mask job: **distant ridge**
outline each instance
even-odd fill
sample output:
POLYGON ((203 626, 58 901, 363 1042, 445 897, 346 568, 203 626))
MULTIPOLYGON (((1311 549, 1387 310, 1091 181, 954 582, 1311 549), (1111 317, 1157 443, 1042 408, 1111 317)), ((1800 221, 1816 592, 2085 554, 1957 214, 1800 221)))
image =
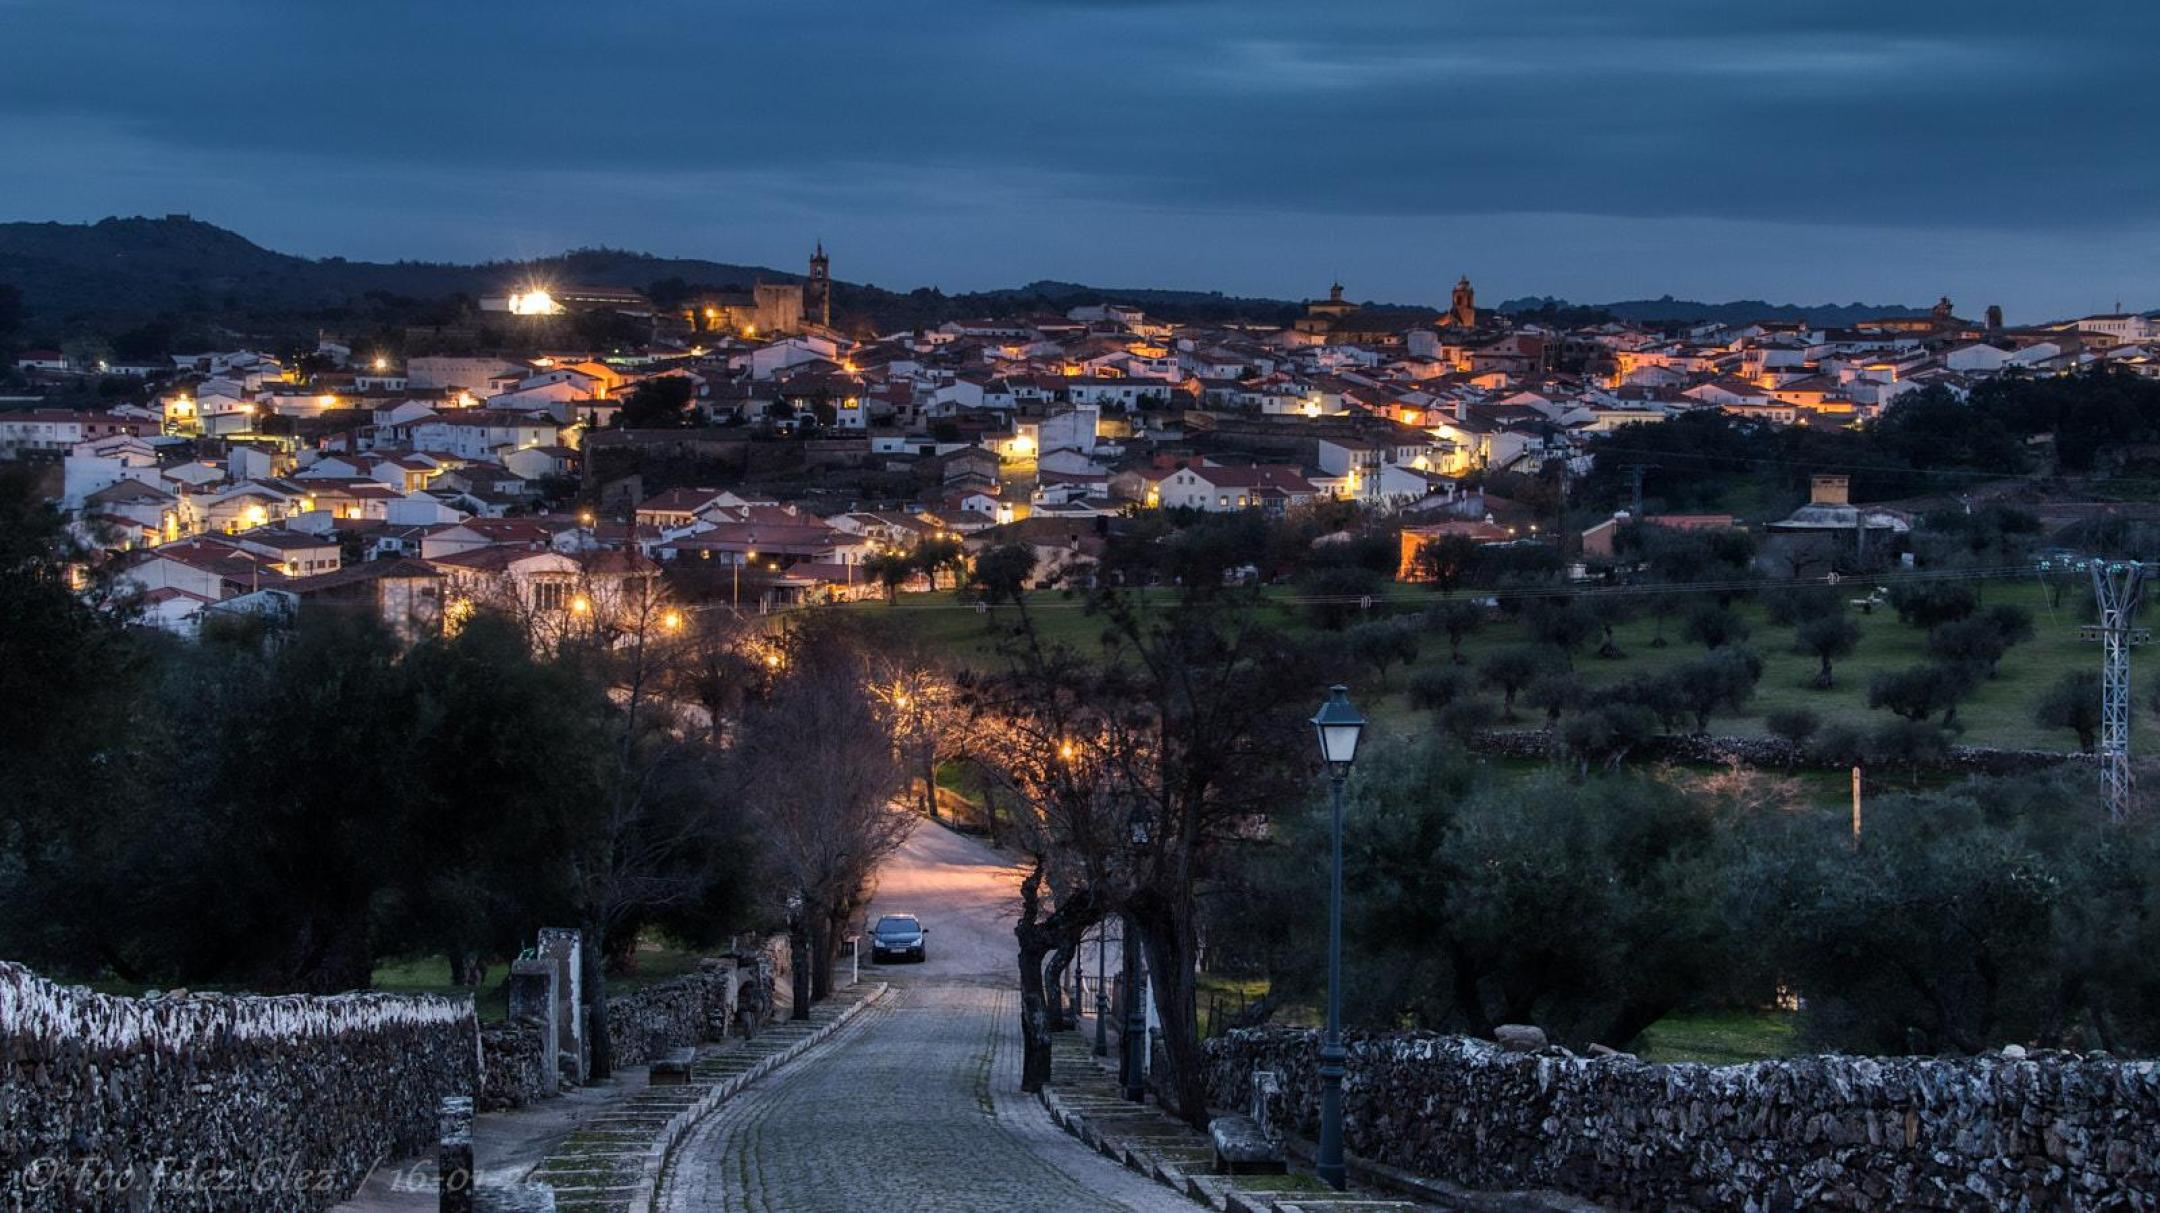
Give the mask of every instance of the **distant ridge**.
MULTIPOLYGON (((186 215, 102 219, 94 223, 0 222, 0 281, 18 286, 33 317, 110 323, 176 313, 224 315, 266 312, 330 313, 386 298, 426 302, 496 293, 531 278, 638 290, 669 279, 702 286, 742 286, 756 280, 800 281, 799 273, 765 267, 606 249, 580 249, 544 259, 470 264, 354 261, 339 257, 314 259, 268 250, 234 232, 186 215)), ((1107 287, 1040 279, 1019 287, 949 295, 930 287, 904 293, 836 281, 836 302, 860 321, 887 330, 991 312, 1060 311, 1083 302, 1118 302, 1143 307, 1172 320, 1283 322, 1299 313, 1303 300, 1227 295, 1219 291, 1107 287)), ((1832 327, 1877 317, 1925 314, 1922 308, 1866 304, 1800 306, 1752 300, 1713 303, 1666 298, 1580 306, 1629 321, 1720 322, 1803 319, 1832 327)), ((1367 303, 1389 323, 1407 325, 1438 314, 1430 305, 1367 303)), ((1499 305, 1502 312, 1570 310, 1579 306, 1548 297, 1523 297, 1499 305)))
POLYGON ((111 218, 88 224, 0 223, 0 279, 20 287, 28 310, 41 315, 146 315, 180 310, 319 309, 348 306, 375 291, 417 300, 494 293, 526 278, 539 276, 576 281, 582 285, 640 288, 670 276, 714 286, 742 285, 760 276, 773 280, 798 278, 775 270, 690 259, 667 259, 613 250, 580 250, 534 261, 462 265, 421 262, 371 263, 335 257, 317 260, 267 250, 231 231, 184 215, 159 218, 111 218))
MULTIPOLYGON (((1744 324, 1761 321, 1803 321, 1828 327, 1845 327, 1862 320, 1927 315, 1928 309, 1900 305, 1853 303, 1809 305, 1775 304, 1760 300, 1743 300, 1715 303, 1676 299, 1669 295, 1655 300, 1643 299, 1584 305, 1608 313, 1618 320, 1643 323, 1663 322, 1744 324)), ((1509 314, 1575 307, 1566 300, 1547 297, 1526 297, 1501 303, 1498 309, 1509 314)))

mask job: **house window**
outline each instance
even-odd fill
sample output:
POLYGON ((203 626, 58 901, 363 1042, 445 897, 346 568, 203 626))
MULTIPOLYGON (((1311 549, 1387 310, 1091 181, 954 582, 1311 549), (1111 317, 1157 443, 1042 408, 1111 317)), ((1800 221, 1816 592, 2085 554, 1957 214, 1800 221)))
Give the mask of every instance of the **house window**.
POLYGON ((534 586, 534 604, 536 609, 544 611, 560 611, 566 608, 569 597, 569 583, 557 580, 537 581, 534 586))

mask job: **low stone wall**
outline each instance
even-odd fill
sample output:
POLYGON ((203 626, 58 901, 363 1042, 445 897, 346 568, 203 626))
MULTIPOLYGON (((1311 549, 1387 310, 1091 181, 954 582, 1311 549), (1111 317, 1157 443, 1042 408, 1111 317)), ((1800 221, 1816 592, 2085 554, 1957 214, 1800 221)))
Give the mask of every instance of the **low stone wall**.
POLYGON ((475 1110, 485 1112, 519 1107, 559 1094, 560 1086, 553 1060, 547 1054, 543 1024, 537 1019, 521 1018, 506 1023, 489 1025, 480 1031, 480 1081, 475 1110))
POLYGON ((621 1066, 646 1064, 669 1051, 724 1037, 730 1017, 732 982, 727 966, 706 962, 699 971, 608 1000, 608 1019, 614 1064, 621 1066))
MULTIPOLYGON (((1554 1188, 1620 1208, 1688 1213, 1774 1213, 1797 1209, 1912 1210, 2152 1210, 2160 1207, 2160 1064, 2051 1053, 1954 1059, 1811 1057, 1724 1067, 1647 1064, 1625 1056, 1585 1059, 1558 1048, 1515 1054, 1483 1041, 1426 1034, 1352 1035, 1345 1096, 1346 1141, 1351 1154, 1479 1189, 1554 1188)), ((1254 1070, 1276 1071, 1281 1092, 1269 1098, 1269 1121, 1309 1140, 1318 1135, 1317 1041, 1312 1031, 1237 1030, 1207 1042, 1209 1095, 1218 1108, 1249 1109, 1254 1070)))
POLYGON ((441 1098, 471 1093, 478 1078, 477 1026, 471 1002, 430 996, 241 997, 210 995, 131 999, 53 985, 18 965, 0 962, 0 1207, 36 1209, 139 1207, 167 1210, 309 1210, 327 1207, 348 1195, 376 1163, 433 1149, 441 1098))
MULTIPOLYGON (((1846 769, 1844 764, 1826 763, 1805 749, 1779 738, 1675 734, 1654 737, 1631 752, 1630 761, 1669 762, 1718 766, 1733 762, 1764 768, 1846 769)), ((1953 746, 1941 762, 1929 764, 1929 768, 1962 774, 2001 776, 2024 774, 2071 762, 2090 761, 2090 756, 2064 752, 1953 746)), ((1555 737, 1544 730, 1492 730, 1475 735, 1468 744, 1477 752, 1512 758, 1542 760, 1554 755, 1555 737)))

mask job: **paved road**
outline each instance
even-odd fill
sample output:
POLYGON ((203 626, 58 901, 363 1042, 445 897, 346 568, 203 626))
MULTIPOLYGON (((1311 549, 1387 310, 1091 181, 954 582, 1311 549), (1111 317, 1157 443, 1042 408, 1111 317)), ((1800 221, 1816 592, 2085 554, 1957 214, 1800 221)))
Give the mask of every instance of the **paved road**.
POLYGON ((877 976, 895 986, 882 1006, 863 1014, 812 1056, 738 1095, 692 1131, 670 1166, 660 1205, 673 1213, 719 1209, 752 1213, 858 1213, 863 1210, 953 1211, 1187 1213, 1199 1207, 1095 1154, 1054 1127, 1036 1100, 1018 1093, 1017 995, 1011 925, 1018 875, 984 847, 935 827, 922 827, 882 876, 872 913, 915 912, 930 926, 929 959, 923 964, 877 966, 877 976))

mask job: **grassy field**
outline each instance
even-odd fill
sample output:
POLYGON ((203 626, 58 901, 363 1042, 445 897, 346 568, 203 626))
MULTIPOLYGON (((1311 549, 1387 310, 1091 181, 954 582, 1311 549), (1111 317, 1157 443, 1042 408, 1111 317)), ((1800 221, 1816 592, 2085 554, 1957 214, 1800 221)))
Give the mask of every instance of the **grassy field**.
MULTIPOLYGON (((1824 719, 1871 727, 1889 719, 1887 712, 1866 707, 1867 685, 1874 674, 1929 662, 1926 632, 1900 623, 1887 607, 1854 616, 1863 636, 1854 654, 1834 664, 1836 685, 1826 691, 1812 688, 1817 660, 1792 651, 1792 629, 1771 624, 1758 604, 1744 604, 1737 609, 1753 631, 1747 642, 1764 658, 1764 673, 1750 702, 1741 714, 1712 718, 1712 733, 1760 736, 1765 715, 1781 710, 1805 707, 1824 719)), ((1958 711, 1963 743, 2016 748, 2075 750, 2075 737, 2067 730, 2045 730, 2032 722, 2033 703, 2067 670, 2098 668, 2098 644, 2079 639, 2078 626, 2087 620, 2068 610, 2050 611, 2043 589, 2034 584, 1992 583, 1983 590, 1982 604, 2013 603, 2032 612, 2036 625, 2034 639, 2013 648, 2002 660, 1996 677, 1982 685, 1958 711)), ((1666 621, 1667 647, 1651 647, 1657 624, 1640 618, 1615 630, 1623 658, 1605 660, 1586 653, 1575 656, 1575 668, 1592 686, 1662 672, 1704 655, 1703 647, 1680 640, 1677 620, 1666 621)), ((1521 623, 1494 624, 1465 642, 1464 653, 1473 662, 1499 648, 1530 643, 1521 623)), ((1407 677, 1395 672, 1384 691, 1365 673, 1360 690, 1391 715, 1400 715, 1407 677)), ((1422 654, 1418 669, 1446 662, 1445 637, 1435 637, 1422 654)), ((2147 750, 2160 739, 2151 720, 2140 720, 2134 746, 2147 750)))
POLYGON ((1794 1014, 1776 1011, 1737 1011, 1672 1015, 1647 1030, 1639 1043, 1640 1055, 1647 1060, 1663 1062, 1689 1061, 1717 1065, 1728 1065, 1788 1055, 1797 1047, 1794 1037, 1794 1014))
MULTIPOLYGON (((509 957, 490 960, 485 984, 477 990, 450 983, 447 958, 437 955, 382 962, 373 974, 373 989, 401 993, 432 993, 451 997, 474 996, 478 1015, 485 1022, 501 1021, 508 1014, 505 984, 509 969, 509 957)), ((683 949, 649 938, 639 945, 634 974, 610 979, 607 987, 611 995, 629 992, 694 972, 706 951, 683 949)))
MULTIPOLYGON (((1928 662, 1925 632, 1900 623, 1887 607, 1854 616, 1863 638, 1853 655, 1835 663, 1836 685, 1828 690, 1812 689, 1816 660, 1792 651, 1792 629, 1771 624, 1758 604, 1742 604, 1737 610, 1753 631, 1747 642, 1765 659, 1764 675, 1743 712, 1712 719, 1713 733, 1760 736, 1766 715, 1786 708, 1807 708, 1823 719, 1872 728, 1890 717, 1866 707, 1867 684, 1874 673, 1928 662)), ((2033 612, 2036 635, 2008 652, 1999 669, 1958 711, 1963 744, 2073 751, 2076 738, 2066 730, 2044 730, 2032 722, 2033 703, 2067 670, 2098 668, 2098 646, 2077 636, 2085 615, 2069 607, 2051 611, 2040 585, 1998 581, 1983 586, 1982 604, 2013 603, 2033 612)), ((896 607, 872 602, 855 609, 884 614, 910 636, 964 664, 985 668, 997 666, 999 637, 1018 618, 1010 607, 982 614, 948 593, 904 595, 896 607)), ((1624 624, 1615 633, 1624 657, 1604 660, 1586 651, 1574 658, 1575 669, 1592 686, 1665 671, 1703 655, 1702 647, 1681 640, 1678 618, 1665 621, 1666 648, 1651 646, 1659 626, 1646 616, 1624 624)), ((1422 714, 1410 711, 1405 694, 1412 672, 1447 662, 1446 637, 1428 632, 1415 665, 1391 669, 1384 683, 1366 669, 1343 670, 1363 710, 1383 727, 1422 728, 1422 714)), ((1043 593, 1030 601, 1037 627, 1045 639, 1086 651, 1099 644, 1105 624, 1079 608, 1078 598, 1043 593)), ((1522 623, 1498 621, 1466 640, 1463 652, 1472 663, 1498 649, 1530 643, 1522 623)), ((1438 599, 1419 587, 1391 586, 1380 602, 1380 609, 1414 610, 1438 599)), ((2160 741, 2160 723, 2140 717, 2132 745, 2148 752, 2160 741)), ((1297 631, 1308 627, 1292 607, 1269 607, 1274 619, 1297 631)))

